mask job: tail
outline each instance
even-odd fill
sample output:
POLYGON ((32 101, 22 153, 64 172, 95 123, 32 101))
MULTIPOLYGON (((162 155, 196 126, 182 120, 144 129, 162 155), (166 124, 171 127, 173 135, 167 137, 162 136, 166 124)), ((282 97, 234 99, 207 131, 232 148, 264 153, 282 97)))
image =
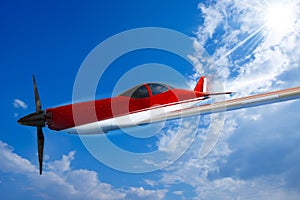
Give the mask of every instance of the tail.
POLYGON ((194 91, 203 93, 207 93, 208 91, 207 81, 207 77, 205 76, 201 76, 199 80, 194 89, 194 91))
POLYGON ((201 76, 199 80, 194 89, 195 92, 201 93, 206 96, 219 95, 227 94, 231 94, 234 92, 218 92, 210 93, 208 88, 207 77, 205 76, 201 76))

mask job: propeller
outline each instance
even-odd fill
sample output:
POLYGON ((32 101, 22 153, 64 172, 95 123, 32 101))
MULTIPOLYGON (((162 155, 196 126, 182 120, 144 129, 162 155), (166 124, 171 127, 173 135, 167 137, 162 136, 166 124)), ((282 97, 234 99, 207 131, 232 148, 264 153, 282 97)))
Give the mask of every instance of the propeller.
POLYGON ((33 74, 34 97, 35 97, 36 112, 30 114, 19 119, 18 122, 20 124, 28 126, 35 126, 37 130, 37 138, 38 152, 39 170, 40 176, 42 173, 43 156, 44 144, 44 135, 42 129, 45 125, 46 119, 45 115, 45 111, 41 109, 42 107, 35 78, 33 74))
MULTIPOLYGON (((42 126, 37 126, 37 136, 38 152, 39 168, 40 176, 42 173, 43 155, 44 147, 44 135, 42 130, 42 126)), ((41 112, 44 114, 44 111, 41 111, 41 106, 42 108, 41 103, 35 78, 33 74, 34 93, 35 98, 36 112, 38 115, 41 112)))
POLYGON ((32 79, 33 77, 34 91, 35 103, 36 107, 36 111, 37 113, 41 111, 41 106, 42 108, 41 104, 38 90, 36 82, 35 76, 33 75, 32 79))
POLYGON ((41 125, 40 127, 39 125, 37 128, 37 137, 38 149, 38 153, 39 167, 39 171, 40 175, 42 174, 43 158, 44 142, 44 135, 42 129, 41 125))

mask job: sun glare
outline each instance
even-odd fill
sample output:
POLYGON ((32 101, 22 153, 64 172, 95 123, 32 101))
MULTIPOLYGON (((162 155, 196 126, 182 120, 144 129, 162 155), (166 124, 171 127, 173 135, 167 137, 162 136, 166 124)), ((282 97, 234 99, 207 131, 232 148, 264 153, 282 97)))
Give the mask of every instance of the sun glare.
POLYGON ((287 4, 279 3, 281 4, 276 3, 278 4, 270 4, 267 8, 267 9, 265 13, 265 24, 268 29, 272 32, 276 34, 279 34, 281 37, 293 31, 294 30, 294 26, 297 19, 296 10, 294 6, 287 4))

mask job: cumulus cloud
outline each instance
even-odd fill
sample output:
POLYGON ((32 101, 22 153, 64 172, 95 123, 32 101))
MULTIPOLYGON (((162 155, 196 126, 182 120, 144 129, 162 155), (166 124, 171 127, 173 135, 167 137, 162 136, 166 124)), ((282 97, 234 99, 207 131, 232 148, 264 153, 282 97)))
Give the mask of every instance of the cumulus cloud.
POLYGON ((0 168, 2 171, 9 172, 14 171, 12 172, 21 173, 33 173, 37 172, 37 171, 34 165, 33 165, 26 159, 25 159, 18 155, 13 153, 13 148, 7 144, 1 141, 0 142, 0 150, 1 148, 0 155, 0 160, 1 160, 0 164, 0 168))
POLYGON ((70 165, 71 161, 74 160, 75 151, 70 151, 68 155, 63 155, 61 160, 55 160, 57 161, 50 162, 47 164, 47 168, 52 171, 57 170, 57 172, 62 172, 60 173, 66 172, 71 170, 70 165))
POLYGON ((17 108, 27 109, 28 106, 27 105, 25 102, 19 99, 14 99, 13 105, 16 109, 17 108))
POLYGON ((12 173, 16 175, 20 175, 26 179, 27 184, 27 189, 30 188, 35 196, 39 196, 44 199, 53 199, 53 195, 59 199, 101 199, 105 200, 114 199, 163 199, 167 191, 168 190, 148 190, 141 187, 137 188, 131 186, 129 189, 119 188, 114 188, 111 184, 102 182, 99 178, 97 172, 85 169, 71 169, 71 163, 75 156, 75 151, 71 151, 68 155, 63 155, 61 160, 56 160, 51 162, 45 163, 45 169, 42 176, 39 176, 37 166, 33 164, 28 160, 13 152, 13 148, 0 140, 0 170, 3 173, 12 173))
POLYGON ((195 134, 186 134, 187 130, 190 130, 187 132, 193 132, 197 130, 198 121, 197 117, 194 117, 194 118, 175 121, 174 123, 170 123, 165 127, 163 132, 160 134, 160 138, 157 143, 158 150, 169 153, 169 154, 173 153, 184 152, 189 146, 192 142, 194 135, 195 134), (193 122, 192 124, 190 123, 193 122))
POLYGON ((253 109, 249 111, 229 113, 220 139, 214 149, 204 159, 200 157, 200 148, 203 141, 203 136, 199 134, 190 148, 179 160, 165 170, 160 180, 160 183, 169 185, 186 184, 192 187, 197 196, 196 199, 233 199, 237 198, 246 199, 295 199, 299 198, 299 177, 297 172, 299 169, 299 154, 300 150, 297 144, 300 140, 296 119, 291 121, 289 117, 294 115, 291 113, 285 119, 273 117, 287 109, 289 110, 298 105, 296 101, 279 109, 274 109, 271 113, 268 107, 262 110, 257 110, 253 109), (243 116, 248 114, 260 112, 261 119, 257 120, 244 119, 243 116), (268 120, 272 121, 275 125, 271 125, 268 120), (289 130, 285 130, 289 126, 289 130))
POLYGON ((271 179, 263 177, 259 179, 249 180, 248 181, 240 180, 229 177, 225 178, 222 178, 210 181, 205 187, 197 187, 196 191, 199 194, 198 199, 242 199, 274 199, 278 200, 283 199, 291 199, 295 200, 299 198, 299 192, 295 191, 290 191, 285 189, 281 187, 283 184, 281 180, 276 178, 271 179), (273 184, 274 181, 277 181, 277 183, 273 184))
POLYGON ((164 199, 165 195, 167 191, 168 190, 146 190, 142 187, 138 188, 131 187, 127 193, 124 199, 132 200, 133 199, 138 199, 149 200, 156 199, 161 200, 159 199, 164 199))
MULTIPOLYGON (((273 40, 271 32, 265 28, 264 12, 270 5, 257 1, 250 2, 246 1, 223 1, 204 3, 198 4, 205 23, 199 27, 197 34, 197 38, 194 43, 195 54, 189 56, 197 69, 205 67, 198 63, 201 58, 199 55, 199 49, 203 48, 208 50, 211 56, 213 63, 216 67, 219 75, 226 79, 225 83, 226 89, 234 89, 238 92, 242 91, 243 95, 275 88, 280 86, 278 80, 280 75, 298 67, 299 59, 299 48, 296 44, 299 39, 297 31, 281 36, 279 40, 273 40)), ((297 16, 300 14, 299 7, 299 1, 294 0, 288 2, 296 8, 297 16)), ((194 78, 199 77, 199 72, 194 78)), ((204 70, 198 69, 200 73, 204 70)), ((270 0, 270 4, 274 3, 270 0)))

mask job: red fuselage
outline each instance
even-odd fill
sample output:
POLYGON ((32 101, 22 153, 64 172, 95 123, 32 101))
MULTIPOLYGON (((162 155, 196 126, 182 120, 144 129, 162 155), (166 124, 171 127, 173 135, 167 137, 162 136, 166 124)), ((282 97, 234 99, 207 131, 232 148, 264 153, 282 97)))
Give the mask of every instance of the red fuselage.
POLYGON ((188 100, 194 101, 193 99, 205 96, 205 93, 179 89, 174 89, 166 85, 151 83, 137 86, 115 97, 79 103, 66 105, 58 107, 46 109, 46 123, 50 129, 58 131, 78 126, 121 116, 126 115, 144 110, 151 109, 151 107, 159 105, 164 106, 168 106, 168 104, 188 100))

